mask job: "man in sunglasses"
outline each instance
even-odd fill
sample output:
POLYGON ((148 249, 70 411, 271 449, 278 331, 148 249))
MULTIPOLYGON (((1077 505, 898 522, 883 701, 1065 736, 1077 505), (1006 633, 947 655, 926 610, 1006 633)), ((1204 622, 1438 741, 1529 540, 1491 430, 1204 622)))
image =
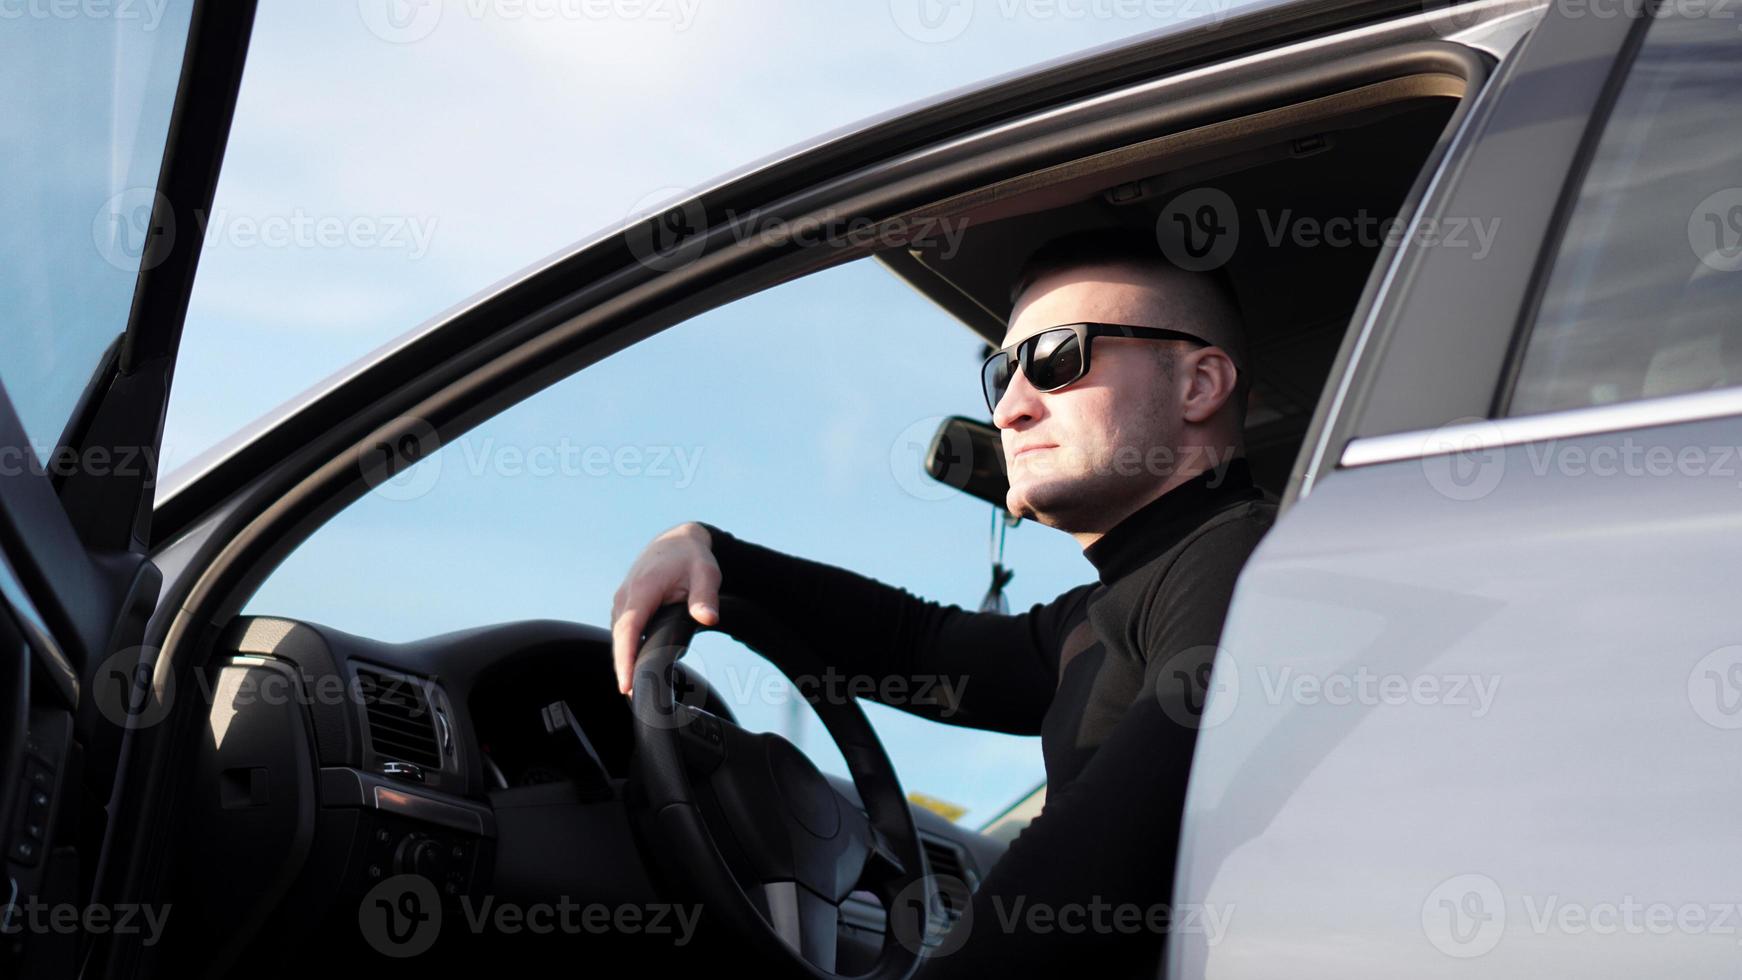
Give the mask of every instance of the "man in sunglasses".
POLYGON ((961 920, 922 967, 920 976, 1049 976, 1090 967, 1096 976, 1154 976, 1169 933, 1195 929, 1214 941, 1230 911, 1169 908, 1187 775, 1211 666, 1238 572, 1274 517, 1275 507, 1252 483, 1242 452, 1246 367, 1240 315, 1218 278, 1173 267, 1146 237, 1106 232, 1071 236, 1045 245, 1027 260, 1013 287, 1014 306, 1003 346, 984 363, 981 382, 1005 448, 1009 511, 1070 533, 1081 545, 1098 578, 1015 616, 941 605, 842 569, 774 552, 701 522, 681 525, 658 537, 636 561, 614 599, 614 668, 626 692, 643 626, 659 604, 683 600, 703 625, 721 625, 715 603, 722 589, 775 609, 812 652, 814 663, 783 665, 792 673, 828 671, 879 678, 954 678, 942 697, 896 707, 956 724, 1041 737, 1049 793, 1044 808, 991 869, 961 920))

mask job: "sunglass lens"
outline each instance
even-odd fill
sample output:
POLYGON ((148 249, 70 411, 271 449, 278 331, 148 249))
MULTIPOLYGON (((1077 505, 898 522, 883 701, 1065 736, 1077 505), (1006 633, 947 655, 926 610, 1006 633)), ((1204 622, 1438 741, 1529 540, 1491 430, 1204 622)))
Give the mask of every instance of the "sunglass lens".
POLYGON ((1037 390, 1047 391, 1061 387, 1075 380, 1081 375, 1083 367, 1082 350, 1076 334, 1073 330, 1049 330, 1038 335, 1030 341, 1033 345, 1027 365, 1026 377, 1037 390))
POLYGON ((1005 354, 1001 353, 991 357, 983 366, 982 377, 983 390, 989 409, 995 411, 998 402, 1007 389, 1011 378, 1012 358, 1005 354))

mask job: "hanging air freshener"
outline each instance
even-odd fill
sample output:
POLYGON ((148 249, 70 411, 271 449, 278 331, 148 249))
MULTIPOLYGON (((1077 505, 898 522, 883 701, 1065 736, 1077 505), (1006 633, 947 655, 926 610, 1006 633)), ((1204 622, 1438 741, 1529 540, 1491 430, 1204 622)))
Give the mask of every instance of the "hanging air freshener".
POLYGON ((1008 603, 1003 589, 1014 576, 1014 570, 1002 565, 1006 529, 1014 524, 1020 519, 1006 513, 1002 507, 994 506, 992 510, 992 524, 989 543, 992 571, 992 579, 988 590, 980 606, 980 612, 1008 613, 1008 603))

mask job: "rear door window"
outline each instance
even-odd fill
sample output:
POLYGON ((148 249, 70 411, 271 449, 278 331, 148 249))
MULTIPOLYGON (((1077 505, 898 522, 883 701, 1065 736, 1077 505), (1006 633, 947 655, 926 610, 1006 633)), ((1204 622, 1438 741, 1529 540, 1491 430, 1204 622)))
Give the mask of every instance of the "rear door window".
POLYGON ((1652 21, 1605 127, 1580 189, 1522 359, 1508 414, 1521 415, 1593 406, 1742 385, 1742 81, 1742 35, 1736 21, 1690 5, 1665 4, 1652 21))

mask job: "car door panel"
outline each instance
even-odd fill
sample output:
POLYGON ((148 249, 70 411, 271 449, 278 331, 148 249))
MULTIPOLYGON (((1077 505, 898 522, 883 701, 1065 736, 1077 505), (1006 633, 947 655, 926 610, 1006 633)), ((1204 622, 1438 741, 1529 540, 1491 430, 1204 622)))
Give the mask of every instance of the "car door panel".
MULTIPOLYGON (((1735 969, 1742 849, 1730 819, 1742 801, 1736 733, 1742 726, 1742 648, 1726 573, 1742 540, 1742 397, 1732 388, 1490 421, 1501 407, 1586 171, 1648 25, 1630 16, 1571 18, 1557 11, 1526 45, 1544 70, 1511 66, 1480 141, 1458 162, 1445 208, 1498 207, 1497 166, 1539 152, 1533 174, 1511 168, 1538 199, 1500 213, 1514 238, 1496 268, 1439 250, 1399 261, 1410 275, 1374 332, 1387 337, 1351 369, 1355 421, 1331 419, 1320 436, 1324 468, 1253 556, 1236 593, 1205 712, 1188 801, 1176 902, 1220 911, 1230 925, 1221 935, 1181 935, 1170 952, 1170 976, 1269 976, 1284 961, 1293 976, 1722 975, 1735 969), (1558 91, 1572 75, 1604 80, 1598 91, 1558 91), (1437 384, 1407 387, 1438 371, 1437 384)), ((1639 245, 1642 228, 1620 227, 1612 241, 1639 245)))
POLYGON ((1735 963, 1734 935, 1664 929, 1635 912, 1636 933, 1621 918, 1629 901, 1715 921, 1742 874, 1742 845, 1729 820, 1742 802, 1732 718, 1702 687, 1739 641, 1727 568, 1742 544, 1736 475, 1665 481, 1543 467, 1544 460, 1599 459, 1628 439, 1674 452, 1742 442, 1742 424, 1715 421, 1505 448, 1457 482, 1447 456, 1340 471, 1301 502, 1252 559, 1236 597, 1196 760, 1182 846, 1179 902, 1223 910, 1231 925, 1219 943, 1182 936, 1172 976, 1268 976, 1285 960, 1296 977, 1623 975, 1715 975, 1735 963))
MULTIPOLYGON (((0 730, 4 776, 0 814, 7 851, 7 943, 0 972, 21 976, 68 976, 96 962, 85 955, 122 931, 69 931, 42 917, 41 909, 116 908, 96 890, 111 797, 140 689, 137 667, 151 659, 138 645, 162 581, 146 554, 156 460, 180 330, 202 243, 198 230, 212 200, 245 55, 255 3, 194 0, 188 13, 186 44, 174 51, 170 36, 157 54, 182 58, 160 95, 173 98, 157 181, 143 226, 152 233, 142 250, 104 257, 129 276, 137 262, 130 309, 113 323, 115 341, 79 385, 57 387, 82 393, 55 445, 32 444, 8 393, 52 380, 28 374, 35 362, 16 363, 0 389, 0 572, 0 655, 6 675, 0 730)), ((37 361, 70 370, 89 370, 92 365, 57 363, 51 356, 37 361)))

